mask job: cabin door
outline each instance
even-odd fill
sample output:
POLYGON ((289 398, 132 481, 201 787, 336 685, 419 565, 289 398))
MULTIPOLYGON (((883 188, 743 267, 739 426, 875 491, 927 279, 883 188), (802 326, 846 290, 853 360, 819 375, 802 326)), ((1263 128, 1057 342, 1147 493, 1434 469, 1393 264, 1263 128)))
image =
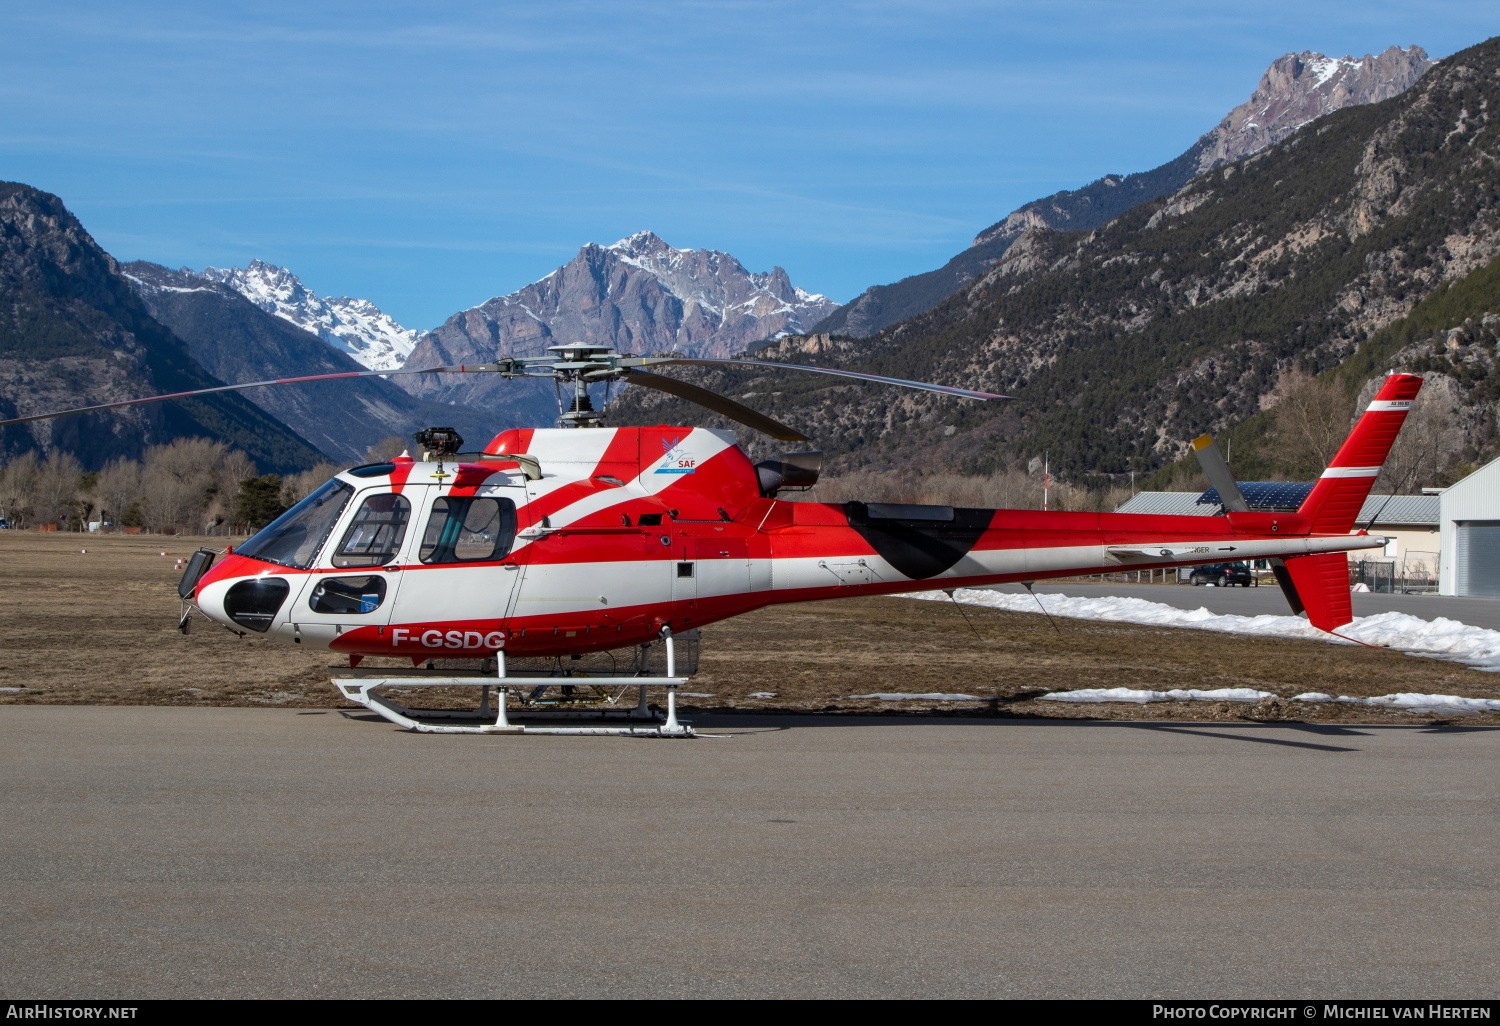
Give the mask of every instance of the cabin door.
POLYGON ((516 534, 516 499, 522 495, 519 489, 487 484, 470 495, 452 496, 453 489, 440 486, 409 487, 416 515, 413 536, 403 565, 401 586, 391 621, 392 627, 405 626, 439 657, 450 649, 462 649, 467 657, 471 648, 490 648, 489 644, 473 645, 464 639, 476 634, 484 638, 501 628, 521 573, 509 556, 516 534))

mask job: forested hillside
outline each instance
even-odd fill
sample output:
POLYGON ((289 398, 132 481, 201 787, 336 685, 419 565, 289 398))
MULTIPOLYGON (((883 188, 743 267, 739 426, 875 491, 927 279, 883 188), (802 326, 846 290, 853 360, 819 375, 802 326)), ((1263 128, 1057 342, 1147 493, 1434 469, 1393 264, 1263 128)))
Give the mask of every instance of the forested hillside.
MULTIPOLYGON (((1365 377, 1391 366, 1402 346, 1378 342, 1378 333, 1406 316, 1424 297, 1488 264, 1500 251, 1500 135, 1489 111, 1500 108, 1500 41, 1493 40, 1446 58, 1406 93, 1382 103, 1336 111, 1254 156, 1200 176, 1171 196, 1137 207, 1093 233, 1029 228, 987 276, 930 311, 855 344, 826 335, 785 338, 759 354, 773 359, 829 363, 882 374, 984 388, 1018 397, 1012 403, 980 403, 781 374, 706 373, 699 380, 732 395, 753 394, 752 404, 814 436, 841 468, 910 466, 984 473, 1049 453, 1055 469, 1071 477, 1151 471, 1178 458, 1194 435, 1247 421, 1277 400, 1292 379, 1337 368, 1368 341, 1365 377)), ((616 422, 699 416, 671 401, 629 394, 616 408, 616 422)))

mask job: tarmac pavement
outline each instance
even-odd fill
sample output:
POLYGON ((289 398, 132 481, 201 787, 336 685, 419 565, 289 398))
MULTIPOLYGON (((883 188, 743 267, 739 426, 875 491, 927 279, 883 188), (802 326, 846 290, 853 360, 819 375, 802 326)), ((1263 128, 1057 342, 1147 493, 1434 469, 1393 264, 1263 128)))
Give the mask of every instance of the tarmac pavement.
POLYGON ((1494 920, 1500 876, 1500 729, 812 717, 700 717, 699 727, 729 736, 688 741, 408 734, 372 717, 274 709, 0 706, 0 996, 10 999, 210 997, 1266 997, 1298 999, 1492 997, 1500 987, 1494 920))

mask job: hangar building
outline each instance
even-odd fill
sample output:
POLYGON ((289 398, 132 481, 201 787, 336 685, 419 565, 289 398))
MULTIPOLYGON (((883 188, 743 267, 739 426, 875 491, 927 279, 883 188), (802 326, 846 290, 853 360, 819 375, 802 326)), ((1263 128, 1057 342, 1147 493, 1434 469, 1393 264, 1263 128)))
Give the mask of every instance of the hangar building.
POLYGON ((1500 460, 1495 460, 1443 491, 1440 496, 1442 533, 1439 592, 1443 595, 1500 597, 1500 460))

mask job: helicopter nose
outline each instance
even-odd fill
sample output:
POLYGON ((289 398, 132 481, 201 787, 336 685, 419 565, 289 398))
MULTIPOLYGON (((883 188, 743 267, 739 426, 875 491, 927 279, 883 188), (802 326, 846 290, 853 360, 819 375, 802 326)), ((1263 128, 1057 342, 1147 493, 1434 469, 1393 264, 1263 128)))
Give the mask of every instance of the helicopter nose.
POLYGON ((230 587, 236 582, 232 579, 222 580, 199 583, 192 601, 204 615, 217 622, 229 626, 233 624, 224 608, 224 597, 230 587))
POLYGON ((246 578, 230 578, 212 582, 199 588, 196 605, 205 615, 231 628, 263 633, 269 631, 290 592, 290 584, 286 579, 275 576, 258 575, 246 578))

